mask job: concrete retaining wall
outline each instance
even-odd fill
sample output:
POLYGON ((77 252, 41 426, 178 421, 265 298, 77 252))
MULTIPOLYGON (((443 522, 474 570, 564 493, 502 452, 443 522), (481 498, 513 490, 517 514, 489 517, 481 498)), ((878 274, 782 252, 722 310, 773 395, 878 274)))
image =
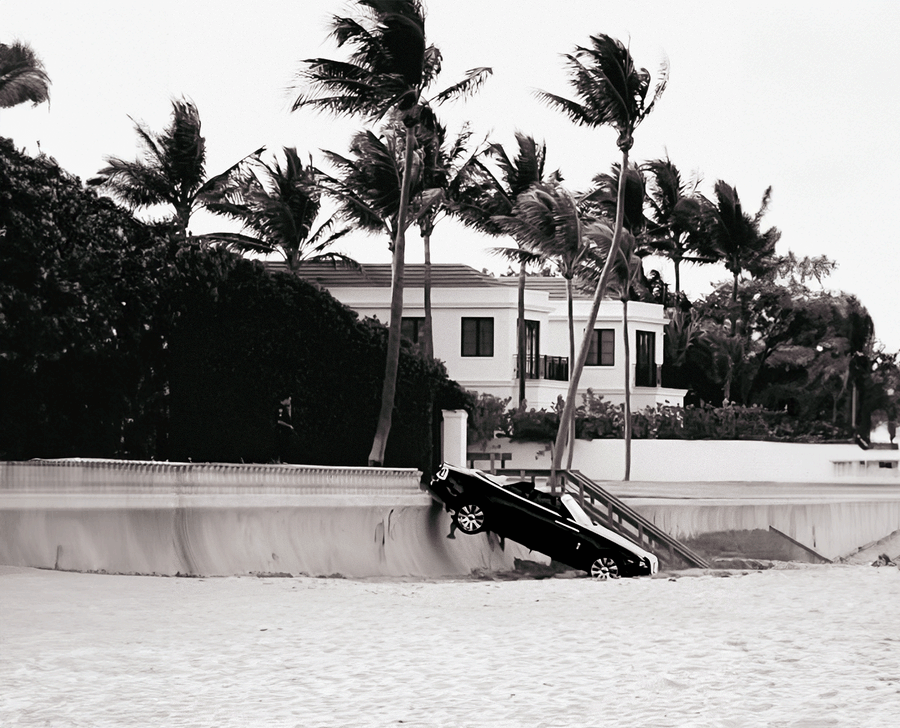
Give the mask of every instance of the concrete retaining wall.
POLYGON ((259 573, 364 576, 432 576, 469 574, 475 568, 489 571, 513 569, 515 558, 539 558, 512 542, 501 544, 492 535, 448 539, 450 517, 421 489, 417 470, 357 469, 280 465, 185 464, 88 460, 0 463, 0 564, 118 573, 220 575, 259 573))
POLYGON ((751 558, 776 558, 767 553, 753 551, 754 548, 769 548, 771 543, 783 540, 776 536, 766 539, 767 543, 752 547, 746 538, 752 532, 770 533, 770 526, 806 547, 831 560, 854 553, 859 548, 900 530, 900 501, 872 502, 781 502, 765 503, 656 499, 625 499, 632 507, 653 523, 698 552, 716 555, 715 550, 731 542, 740 556, 751 558))

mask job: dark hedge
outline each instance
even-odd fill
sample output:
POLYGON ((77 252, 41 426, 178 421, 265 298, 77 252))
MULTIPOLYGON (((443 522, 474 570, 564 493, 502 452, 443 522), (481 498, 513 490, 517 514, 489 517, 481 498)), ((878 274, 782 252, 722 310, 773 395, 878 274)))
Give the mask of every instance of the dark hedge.
MULTIPOLYGON (((217 249, 175 247, 166 227, 146 225, 84 186, 47 157, 32 158, 17 151, 9 140, 0 138, 0 459, 95 457, 237 462, 283 461, 333 465, 365 465, 376 425, 387 330, 376 322, 363 321, 329 294, 288 274, 270 275, 261 265, 217 249), (291 397, 293 436, 277 425, 279 402, 291 397)), ((395 412, 384 464, 433 469, 440 409, 470 407, 466 394, 446 376, 444 366, 405 346, 402 353, 395 412)))

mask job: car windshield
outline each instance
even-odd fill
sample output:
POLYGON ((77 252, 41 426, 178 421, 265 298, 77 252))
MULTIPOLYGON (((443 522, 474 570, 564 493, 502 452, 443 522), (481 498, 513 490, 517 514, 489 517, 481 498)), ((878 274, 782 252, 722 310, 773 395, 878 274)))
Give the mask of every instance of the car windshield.
POLYGON ((564 494, 561 498, 561 500, 575 522, 586 527, 590 527, 594 525, 593 521, 590 518, 577 502, 574 497, 568 494, 564 494))

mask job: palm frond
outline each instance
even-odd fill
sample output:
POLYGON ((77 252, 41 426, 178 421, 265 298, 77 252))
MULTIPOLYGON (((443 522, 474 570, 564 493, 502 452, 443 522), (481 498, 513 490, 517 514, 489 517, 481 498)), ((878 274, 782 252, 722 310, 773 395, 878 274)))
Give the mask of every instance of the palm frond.
POLYGON ((480 67, 478 68, 470 69, 462 80, 451 86, 445 89, 432 98, 431 102, 439 105, 449 100, 453 100, 471 95, 478 91, 492 74, 492 69, 488 67, 480 67))
POLYGON ((549 106, 563 112, 572 121, 580 125, 591 126, 595 126, 602 122, 597 121, 597 116, 590 108, 577 102, 558 95, 543 91, 538 90, 534 92, 537 98, 549 106))
POLYGON ((26 43, 14 42, 9 45, 0 43, 0 108, 8 108, 22 103, 31 102, 34 107, 49 100, 49 91, 50 79, 45 70, 42 62, 26 43))
POLYGON ((88 185, 102 187, 109 191, 113 196, 133 210, 160 204, 170 204, 173 200, 172 192, 167 181, 155 167, 149 167, 138 161, 130 162, 116 158, 107 158, 107 166, 98 171, 97 176, 88 180, 88 185))
POLYGON ((209 207, 225 200, 229 192, 234 189, 234 181, 251 173, 252 167, 260 161, 260 156, 267 148, 263 146, 249 154, 224 171, 210 178, 200 186, 195 195, 195 199, 200 206, 209 207))
POLYGON ((239 233, 227 232, 214 232, 195 236, 196 239, 210 245, 217 245, 241 254, 252 253, 269 253, 278 252, 276 248, 263 239, 239 233))

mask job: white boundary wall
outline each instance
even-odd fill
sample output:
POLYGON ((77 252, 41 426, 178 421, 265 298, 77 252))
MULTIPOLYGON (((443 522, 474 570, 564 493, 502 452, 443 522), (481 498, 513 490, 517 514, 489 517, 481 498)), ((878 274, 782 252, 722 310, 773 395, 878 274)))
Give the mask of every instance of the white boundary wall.
MULTIPOLYGON (((689 482, 755 481, 772 482, 847 482, 891 479, 900 483, 899 452, 895 450, 864 450, 853 444, 809 444, 754 441, 666 440, 632 440, 632 458, 631 481, 689 482)), ((577 440, 573 466, 595 481, 621 480, 624 476, 625 449, 623 439, 599 439, 591 441, 577 440)), ((513 454, 504 467, 511 469, 549 468, 551 463, 550 446, 536 443, 512 443, 505 438, 491 442, 488 452, 513 454)))

